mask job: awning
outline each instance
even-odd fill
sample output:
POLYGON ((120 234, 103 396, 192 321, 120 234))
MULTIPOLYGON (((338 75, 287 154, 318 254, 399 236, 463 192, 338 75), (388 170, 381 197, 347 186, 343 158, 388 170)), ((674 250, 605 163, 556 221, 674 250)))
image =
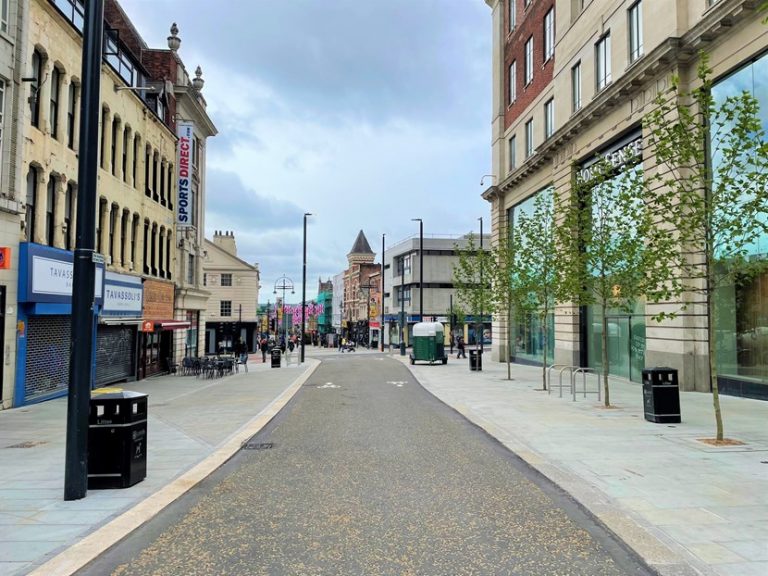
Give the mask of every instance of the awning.
POLYGON ((100 317, 99 323, 105 325, 142 325, 142 318, 137 318, 105 317, 100 317))
POLYGON ((187 329, 191 327, 191 323, 189 321, 171 320, 155 320, 154 322, 156 329, 158 328, 164 330, 187 329))

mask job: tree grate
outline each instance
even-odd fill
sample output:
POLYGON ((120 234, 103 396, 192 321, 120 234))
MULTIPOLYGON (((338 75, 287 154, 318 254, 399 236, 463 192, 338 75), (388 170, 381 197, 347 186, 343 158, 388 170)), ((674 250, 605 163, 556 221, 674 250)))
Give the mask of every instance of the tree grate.
POLYGON ((250 440, 243 443, 241 447, 244 450, 268 450, 273 448, 274 444, 270 442, 271 443, 263 443, 255 442, 250 440))

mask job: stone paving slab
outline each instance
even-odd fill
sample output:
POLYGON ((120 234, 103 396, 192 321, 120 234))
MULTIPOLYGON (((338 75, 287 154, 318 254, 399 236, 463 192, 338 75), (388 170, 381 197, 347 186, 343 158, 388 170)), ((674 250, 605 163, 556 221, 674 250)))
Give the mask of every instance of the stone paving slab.
POLYGON ((512 364, 512 381, 506 379, 506 363, 485 362, 481 372, 470 372, 467 362, 451 358, 446 366, 409 365, 414 376, 432 393, 480 426, 566 490, 637 551, 662 574, 694 574, 723 576, 768 574, 768 508, 764 505, 768 489, 768 408, 767 402, 720 395, 727 437, 742 440, 746 445, 720 448, 703 444, 697 439, 713 437, 715 429, 711 394, 681 392, 682 424, 655 424, 644 420, 641 385, 611 378, 611 398, 615 409, 604 409, 594 396, 571 398, 541 391, 541 368, 512 364))
MULTIPOLYGON (((66 398, 0 412, 0 576, 27 574, 38 566, 50 566, 61 552, 82 541, 125 514, 142 520, 134 511, 138 505, 175 483, 203 460, 218 451, 252 423, 260 413, 271 412, 274 401, 317 366, 317 361, 309 360, 303 365, 270 369, 269 365, 258 362, 249 363, 249 371, 215 379, 203 379, 192 376, 168 375, 125 384, 119 387, 148 394, 147 479, 129 488, 117 490, 89 490, 86 499, 63 501, 66 421, 66 398)), ((70 564, 40 569, 46 574, 69 574, 77 564, 76 558, 70 564)), ((192 484, 185 484, 176 491, 182 493, 192 484)), ((104 540, 100 540, 101 549, 111 544, 104 540)))

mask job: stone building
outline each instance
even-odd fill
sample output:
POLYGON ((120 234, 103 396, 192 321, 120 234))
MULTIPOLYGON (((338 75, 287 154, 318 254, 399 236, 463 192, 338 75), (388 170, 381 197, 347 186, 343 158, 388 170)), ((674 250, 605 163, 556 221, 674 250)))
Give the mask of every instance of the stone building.
POLYGON ((347 255, 348 267, 344 274, 343 300, 342 305, 343 322, 347 322, 345 336, 360 344, 367 345, 371 340, 370 328, 369 324, 370 319, 366 316, 369 310, 369 299, 372 291, 376 290, 377 283, 370 278, 380 272, 380 265, 374 263, 375 255, 361 229, 351 249, 347 255))
MULTIPOLYGON (((536 194, 569 191, 574 173, 604 156, 637 149, 643 158, 632 170, 654 170, 654 151, 646 144, 642 121, 657 94, 669 87, 672 75, 680 77, 684 91, 697 87, 696 70, 701 49, 709 53, 715 92, 748 90, 759 100, 763 112, 768 106, 764 79, 768 77, 768 31, 756 9, 756 3, 745 0, 591 0, 486 0, 493 13, 492 166, 496 181, 483 195, 492 204, 493 236, 514 227, 515 214, 531 210, 536 194)), ((684 389, 709 391, 706 331, 702 305, 692 305, 675 319, 658 324, 649 319, 659 308, 639 301, 632 313, 612 312, 609 321, 610 370, 614 375, 638 382, 645 366, 670 366, 677 369, 684 389)), ((723 296, 736 310, 736 319, 729 325, 717 326, 721 353, 720 390, 725 393, 768 398, 768 321, 768 301, 763 287, 768 280, 764 276, 723 296)), ((601 347, 598 331, 601 321, 595 308, 561 305, 551 319, 546 334, 555 349, 555 363, 595 367, 600 363, 601 347)), ((513 338, 521 337, 524 323, 507 327, 501 318, 494 327, 493 357, 504 360, 513 338)), ((515 360, 535 362, 534 342, 515 360)))
POLYGON ((210 295, 207 304, 205 331, 206 336, 204 349, 207 354, 232 351, 239 340, 246 343, 250 352, 258 349, 259 336, 261 332, 258 313, 258 302, 260 283, 260 273, 258 264, 249 264, 238 257, 234 231, 216 231, 212 241, 204 239, 203 283, 210 295))
MULTIPOLYGON (((178 92, 196 89, 181 73, 171 78, 147 55, 151 52, 116 0, 105 1, 105 37, 100 92, 101 97, 100 126, 99 155, 96 214, 96 251, 104 256, 104 264, 96 267, 96 385, 145 377, 166 370, 174 355, 174 331, 188 329, 191 323, 174 319, 179 243, 175 227, 178 212, 177 187, 176 83, 185 87, 178 92)), ((31 279, 19 282, 19 320, 24 322, 26 332, 18 341, 15 405, 43 400, 66 393, 70 336, 72 251, 75 243, 78 163, 80 107, 80 83, 84 6, 81 0, 29 0, 26 70, 28 102, 24 119, 23 170, 26 189, 19 270, 31 279), (56 358, 56 366, 46 362, 45 358, 56 358)))
POLYGON ((25 110, 29 108, 27 87, 22 78, 26 76, 23 64, 27 62, 27 48, 25 37, 28 20, 28 3, 21 1, 9 1, 3 3, 6 9, 0 19, 0 352, 2 359, 0 370, 0 410, 11 407, 14 403, 15 360, 17 352, 17 336, 25 330, 17 322, 18 259, 21 217, 24 202, 23 189, 22 150, 25 110))

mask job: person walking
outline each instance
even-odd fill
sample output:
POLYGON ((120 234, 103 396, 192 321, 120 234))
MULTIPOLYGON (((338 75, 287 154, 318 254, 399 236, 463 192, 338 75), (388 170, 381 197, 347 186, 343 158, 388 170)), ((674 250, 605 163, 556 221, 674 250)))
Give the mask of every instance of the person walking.
POLYGON ((458 347, 457 359, 460 358, 466 358, 465 347, 465 343, 463 337, 464 336, 459 336, 457 340, 457 349, 458 347))
POLYGON ((267 354, 269 346, 268 345, 268 341, 266 337, 262 337, 261 341, 260 342, 260 349, 262 353, 262 357, 263 363, 266 363, 267 359, 267 354))
POLYGON ((248 371, 247 363, 248 357, 248 347, 246 341, 245 343, 242 339, 238 341, 237 350, 237 363, 244 366, 244 369, 247 374, 248 371))

